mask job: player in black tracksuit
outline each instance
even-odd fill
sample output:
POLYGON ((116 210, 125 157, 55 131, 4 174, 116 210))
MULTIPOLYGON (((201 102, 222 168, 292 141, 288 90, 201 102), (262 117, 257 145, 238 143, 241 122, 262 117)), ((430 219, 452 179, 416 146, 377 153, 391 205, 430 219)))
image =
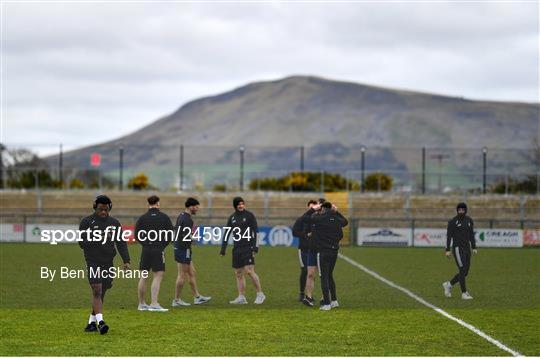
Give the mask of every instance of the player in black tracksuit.
POLYGON ((238 297, 229 303, 234 304, 246 304, 245 291, 245 281, 244 272, 251 278, 257 292, 257 297, 254 303, 261 304, 265 301, 265 296, 262 290, 259 277, 255 272, 254 267, 255 263, 254 256, 258 251, 257 240, 258 227, 256 218, 251 212, 245 209, 245 201, 240 197, 233 198, 233 206, 236 210, 229 218, 226 225, 226 231, 224 235, 220 252, 221 257, 225 255, 229 237, 233 238, 232 266, 235 271, 238 293, 238 297))
POLYGON ((342 214, 338 212, 336 207, 329 202, 324 202, 320 207, 320 211, 316 212, 319 208, 318 204, 304 214, 309 218, 317 252, 318 265, 319 275, 321 279, 321 286, 323 298, 321 304, 321 310, 328 310, 339 306, 337 299, 335 282, 333 276, 333 272, 337 259, 339 247, 339 242, 343 237, 343 233, 342 228, 348 225, 348 221, 342 214))
MULTIPOLYGON (((300 276, 300 286, 299 301, 309 306, 313 306, 313 300, 312 296, 314 283, 314 277, 317 264, 317 255, 314 241, 311 236, 310 225, 303 214, 302 216, 296 219, 292 229, 293 235, 299 238, 298 247, 298 252, 301 271, 300 276)), ((310 200, 307 205, 310 208, 318 203, 314 200, 310 200)))
POLYGON ((471 260, 471 247, 473 253, 477 253, 474 232, 474 225, 473 220, 467 215, 467 207, 465 203, 459 203, 457 206, 457 215, 448 222, 447 230, 446 257, 453 255, 459 271, 451 280, 443 283, 444 292, 447 297, 451 297, 451 287, 459 281, 463 299, 473 299, 467 291, 465 279, 469 271, 471 260))
POLYGON ((151 302, 149 307, 145 302, 146 284, 146 278, 141 276, 138 286, 138 293, 139 303, 138 310, 143 311, 147 310, 156 311, 166 311, 158 304, 158 296, 165 269, 165 265, 164 250, 172 239, 173 231, 172 223, 169 216, 160 211, 160 202, 159 197, 152 195, 147 199, 149 207, 148 211, 137 220, 134 234, 135 238, 142 246, 141 256, 139 269, 146 271, 153 270, 153 277, 151 287, 151 302))
POLYGON ((109 327, 104 323, 102 311, 103 302, 106 291, 112 287, 111 268, 113 268, 113 260, 116 255, 117 249, 122 258, 124 265, 124 269, 129 269, 130 265, 130 259, 127 247, 127 243, 121 239, 121 226, 118 220, 108 215, 112 207, 112 202, 106 195, 99 195, 93 202, 94 213, 91 215, 82 219, 80 223, 79 230, 83 231, 78 245, 83 249, 87 270, 88 278, 92 291, 92 311, 85 331, 89 332, 98 331, 102 334, 108 333, 109 327), (106 237, 106 239, 98 239, 98 234, 102 238, 106 237), (90 229, 90 235, 85 231, 90 229))

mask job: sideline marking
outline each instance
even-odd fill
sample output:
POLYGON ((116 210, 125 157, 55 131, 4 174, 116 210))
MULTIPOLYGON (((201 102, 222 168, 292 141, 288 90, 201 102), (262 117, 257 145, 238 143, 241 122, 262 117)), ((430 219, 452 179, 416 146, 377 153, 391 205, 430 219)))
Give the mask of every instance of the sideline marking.
POLYGON ((474 326, 450 314, 438 307, 428 302, 411 291, 391 281, 371 270, 365 266, 338 252, 339 257, 368 274, 394 288, 399 290, 429 308, 430 308, 449 319, 454 321, 478 335, 499 348, 515 356, 523 356, 522 354, 508 347, 499 341, 493 338, 474 326))

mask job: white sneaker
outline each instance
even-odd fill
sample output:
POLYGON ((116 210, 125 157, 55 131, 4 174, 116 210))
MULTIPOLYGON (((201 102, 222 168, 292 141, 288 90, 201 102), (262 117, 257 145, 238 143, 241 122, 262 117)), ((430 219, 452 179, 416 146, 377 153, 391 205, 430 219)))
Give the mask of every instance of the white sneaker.
POLYGON ((442 284, 444 291, 444 295, 447 297, 451 297, 451 292, 452 286, 450 282, 447 281, 442 284))
POLYGON ((254 303, 257 304, 262 304, 265 300, 266 297, 263 292, 260 292, 259 294, 258 292, 255 300, 254 303))
POLYGON ((333 302, 332 300, 330 304, 331 308, 335 308, 339 307, 339 304, 337 300, 334 300, 333 302))
POLYGON ((320 305, 320 310, 324 311, 328 311, 332 309, 331 305, 322 305, 321 307, 320 305))
POLYGON ((194 304, 197 305, 206 303, 210 301, 212 297, 210 297, 199 295, 199 296, 194 298, 194 304))
POLYGON ((474 298, 467 292, 463 293, 462 294, 462 299, 466 300, 470 300, 474 298))
POLYGON ((168 310, 168 309, 161 307, 159 304, 155 306, 150 305, 147 310, 149 311, 160 312, 167 312, 168 310))
POLYGON ((147 311, 149 307, 146 303, 142 304, 139 304, 138 306, 138 310, 141 311, 147 311))
POLYGON ((229 302, 231 304, 248 304, 248 302, 245 296, 238 296, 237 298, 229 302))
POLYGON ((190 306, 191 304, 186 302, 181 299, 173 299, 172 303, 172 307, 179 307, 186 306, 190 306))

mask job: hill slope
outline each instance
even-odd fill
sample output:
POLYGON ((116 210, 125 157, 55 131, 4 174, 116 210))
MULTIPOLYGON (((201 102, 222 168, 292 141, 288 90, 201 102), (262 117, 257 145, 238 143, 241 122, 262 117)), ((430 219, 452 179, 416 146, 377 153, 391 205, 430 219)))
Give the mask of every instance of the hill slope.
MULTIPOLYGON (((125 164, 127 168, 178 167, 178 144, 186 144, 185 163, 212 164, 238 161, 237 148, 241 143, 247 146, 246 161, 254 163, 256 169, 288 170, 298 167, 298 149, 283 147, 304 145, 311 148, 306 152, 306 168, 338 170, 359 168, 359 149, 362 144, 371 147, 483 147, 529 147, 532 135, 539 132, 539 104, 476 101, 430 94, 381 88, 353 83, 333 81, 315 77, 296 76, 274 81, 253 83, 222 94, 191 101, 172 113, 128 135, 112 141, 66 153, 64 159, 67 166, 87 167, 90 152, 103 153, 103 169, 117 168, 119 144, 123 143, 125 150, 125 164), (274 146, 274 150, 257 148, 261 146, 274 146), (201 149, 194 146, 214 146, 210 148, 201 149)), ((376 168, 381 162, 387 170, 410 170, 418 160, 418 151, 370 151, 369 167, 376 168)))

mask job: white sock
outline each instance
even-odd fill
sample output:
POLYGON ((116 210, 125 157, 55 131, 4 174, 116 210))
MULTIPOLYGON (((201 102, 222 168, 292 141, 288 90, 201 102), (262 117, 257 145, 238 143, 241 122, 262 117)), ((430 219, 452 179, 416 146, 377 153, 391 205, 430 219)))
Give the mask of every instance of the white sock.
POLYGON ((93 322, 96 322, 96 316, 92 314, 90 314, 89 320, 88 322, 89 324, 93 322))
POLYGON ((99 313, 95 315, 96 319, 98 323, 102 321, 103 321, 103 314, 101 313, 99 313))

